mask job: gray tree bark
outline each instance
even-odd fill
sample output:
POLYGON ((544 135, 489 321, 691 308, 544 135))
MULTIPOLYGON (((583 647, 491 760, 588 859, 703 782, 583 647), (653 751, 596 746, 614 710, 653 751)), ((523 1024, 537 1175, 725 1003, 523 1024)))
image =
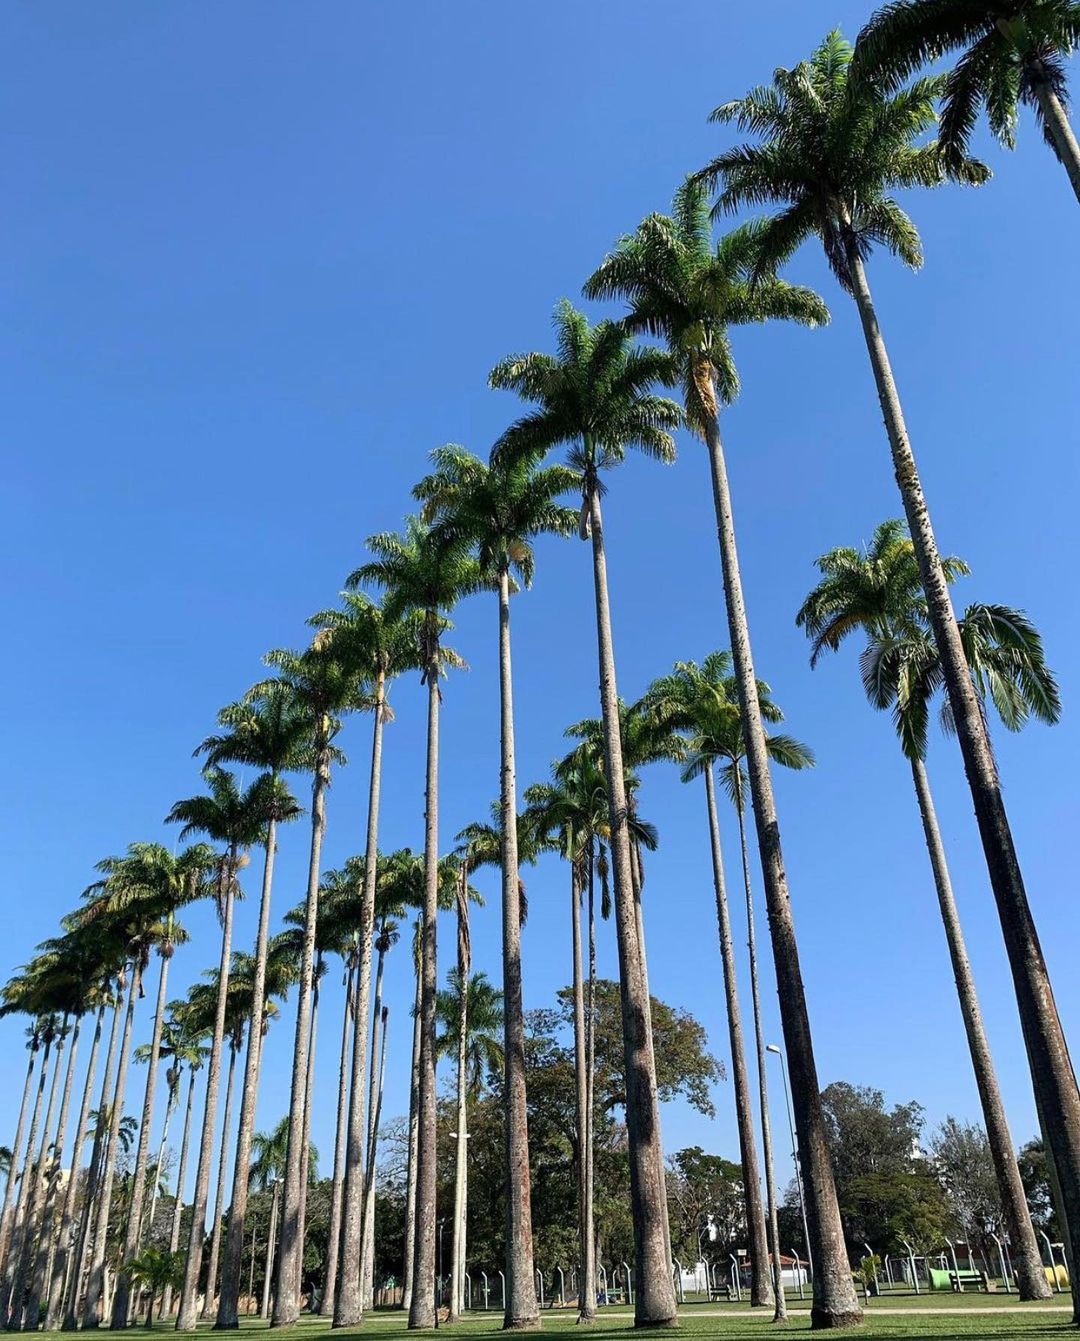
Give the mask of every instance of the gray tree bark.
POLYGON ((1058 97, 1048 85, 1040 84, 1037 90, 1038 101, 1045 125, 1053 142, 1056 153, 1065 168, 1076 197, 1080 202, 1080 147, 1065 108, 1058 97))
POLYGON ((204 1320, 211 1315, 216 1288, 222 1231, 227 1160, 231 1123, 231 1114, 237 1054, 237 1049, 230 1045, 229 1064, 226 1083, 221 1138, 218 1156, 218 1165, 207 1275, 207 1285, 200 1315, 204 1320))
POLYGON ((341 1216, 344 1188, 344 1168, 347 1131, 349 1074, 349 1047, 355 999, 355 966, 351 958, 347 966, 340 1055, 330 1219, 328 1233, 326 1275, 323 1295, 319 1310, 322 1316, 333 1316, 336 1291, 337 1267, 340 1243, 341 1216))
POLYGON ((410 1078, 409 1136, 406 1189, 405 1240, 403 1275, 403 1308, 407 1311, 411 1305, 416 1219, 416 1172, 417 1168, 419 1083, 420 1065, 420 1010, 422 986, 418 963, 416 969, 416 984, 413 1014, 413 1045, 410 1078))
MULTIPOLYGON (((189 1149, 190 1133, 195 1087, 195 1068, 190 1069, 179 1160, 177 1172, 177 1183, 170 1228, 169 1251, 174 1255, 178 1250, 184 1201, 183 1200, 189 1149)), ((161 1309, 161 1316, 167 1315, 171 1310, 173 1295, 172 1286, 167 1286, 163 1294, 161 1309)))
POLYGON ((385 962, 385 951, 380 947, 377 958, 375 982, 367 1107, 367 1127, 363 1187, 363 1227, 361 1261, 361 1293, 364 1310, 373 1307, 374 1245, 375 1218, 374 1183, 375 1168, 373 1158, 377 1129, 377 1097, 379 1082, 378 1059, 383 1006, 383 981, 385 962))
POLYGON ((22 1252, 23 1236, 29 1197, 33 1156, 48 1077, 48 1067, 52 1052, 52 1040, 50 1036, 44 1044, 38 1082, 25 1149, 21 1164, 17 1164, 18 1150, 12 1151, 13 1169, 18 1168, 19 1192, 12 1217, 12 1223, 8 1238, 7 1253, 4 1263, 3 1281, 0 1287, 0 1318, 6 1326, 9 1308, 14 1298, 13 1288, 22 1252))
POLYGON ((19 1180, 18 1153, 22 1146, 28 1105, 39 1048, 36 1044, 28 1049, 28 1061, 14 1141, 10 1148, 11 1156, 2 1209, 0 1213, 0 1278, 5 1274, 12 1221, 12 1195, 16 1184, 19 1180))
POLYGON ((595 1320, 596 1297, 595 1292, 596 1270, 594 1251, 593 1205, 588 1186, 589 1108, 588 1064, 586 1038, 583 961, 580 920, 581 888, 578 863, 571 857, 571 914, 576 1116, 578 1155, 578 1202, 580 1279, 578 1299, 578 1324, 592 1324, 595 1320))

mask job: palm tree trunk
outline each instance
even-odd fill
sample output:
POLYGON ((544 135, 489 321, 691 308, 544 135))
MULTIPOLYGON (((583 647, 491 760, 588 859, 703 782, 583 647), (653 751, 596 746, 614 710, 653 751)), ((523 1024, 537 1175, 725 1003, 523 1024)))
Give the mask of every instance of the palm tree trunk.
MULTIPOLYGON (((376 679, 363 890, 358 945, 359 951, 354 1019, 340 1250, 333 1319, 333 1328, 358 1326, 363 1314, 361 1283, 363 1227, 364 1139, 364 1097, 367 1032, 378 855, 378 841, 383 735, 386 715, 384 674, 380 671, 376 679)), ((406 1246, 406 1261, 411 1264, 411 1255, 406 1246)))
POLYGON ((58 1330, 63 1314, 64 1289, 69 1265, 72 1259, 75 1203, 80 1181, 78 1165, 86 1137, 98 1053, 102 1034, 106 1006, 103 1001, 98 1010, 84 1084, 83 1093, 71 1156, 71 1166, 62 1207, 57 1250, 50 1279, 44 1331, 58 1330))
POLYGON ((113 1297, 110 1327, 114 1330, 127 1327, 131 1311, 131 1283, 128 1269, 137 1254, 142 1231, 142 1213, 156 1081, 167 996, 167 984, 171 953, 163 953, 161 957, 158 987, 144 1094, 144 1098, 132 1184, 132 1200, 122 1248, 122 1263, 113 1297))
POLYGON ((313 781, 312 826, 306 901, 306 912, 298 991, 297 1014, 291 1083, 289 1136, 282 1193, 280 1240, 277 1258, 277 1278, 272 1321, 273 1327, 294 1325, 299 1317, 303 1246, 301 1234, 303 1149, 308 1068, 308 1035, 310 1026, 321 851, 326 822, 325 796, 330 766, 328 750, 323 746, 320 750, 313 781))
MULTIPOLYGON (((8 1253, 5 1263, 0 1306, 0 1319, 6 1327, 9 1307, 16 1300, 13 1289, 21 1256, 31 1178, 32 1163, 48 1075, 48 1066, 52 1051, 52 1039, 49 1035, 44 1045, 37 1089, 19 1179, 19 1193, 12 1218, 12 1228, 9 1236, 8 1253)), ((16 1149, 12 1153, 13 1161, 19 1157, 16 1149)))
MULTIPOLYGON (((190 1132, 195 1086, 195 1068, 190 1070, 177 1176, 177 1182, 170 1229, 169 1252, 174 1255, 178 1250, 184 1201, 183 1201, 188 1157, 190 1132)), ((161 1310, 162 1314, 168 1314, 171 1310, 173 1289, 170 1284, 164 1291, 161 1310)))
MULTIPOLYGON (((450 1304, 448 1321, 458 1321, 464 1307, 463 1282, 465 1267, 466 1176, 467 1158, 467 1042, 468 1034, 467 990, 470 962, 466 939, 459 924, 458 945, 458 1028, 457 1051, 455 1178, 454 1201, 454 1228, 452 1250, 450 1304)), ((461 921, 461 906, 459 902, 458 916, 461 921)))
POLYGON ((419 963, 416 967, 416 986, 413 1013, 413 1046, 410 1079, 409 1139, 406 1190, 405 1241, 403 1276, 403 1306, 407 1311, 411 1306, 415 1246, 419 1118, 418 1114, 419 1100, 421 1006, 422 986, 419 963))
POLYGON ((178 1095, 178 1087, 170 1084, 168 1089, 160 1139, 155 1165, 155 1175, 152 1186, 150 1203, 147 1214, 143 1221, 140 1232, 140 1244, 144 1243, 152 1234, 165 1164, 165 1159, 168 1147, 168 1134, 177 1103, 178 1095))
POLYGON ((261 1317, 264 1322, 268 1322, 270 1317, 271 1287, 273 1272, 273 1264, 276 1244, 279 1204, 279 1182, 274 1180, 266 1249, 265 1273, 263 1287, 261 1317))
POLYGON ((738 821, 747 924, 747 938, 759 1087, 763 1157, 765 1169, 766 1193, 770 1248, 773 1266, 773 1286, 775 1298, 774 1322, 787 1320, 786 1296, 784 1290, 778 1218, 778 1210, 766 1064, 766 1049, 761 1009, 756 942, 755 913, 750 872, 750 863, 743 804, 737 803, 736 810, 738 821))
POLYGON ((577 863, 571 854, 571 910, 576 1118, 578 1153, 578 1204, 580 1279, 578 1299, 578 1324, 592 1324, 595 1320, 595 1283, 596 1275, 594 1255, 593 1206, 588 1190, 589 1092, 580 914, 581 894, 577 863))
POLYGON ((518 854, 515 737, 508 571, 500 570, 499 587, 500 745, 501 749, 500 822, 502 837, 502 912, 504 1072, 504 1138, 506 1181, 506 1234, 504 1330, 527 1330, 540 1326, 535 1284, 532 1229, 521 951, 521 919, 518 854))
POLYGON ((103 1161, 100 1178, 100 1190, 94 1226, 93 1250, 83 1315, 83 1330, 95 1329, 101 1326, 105 1311, 107 1234, 119 1143, 119 1133, 123 1115, 135 1003, 141 992, 143 965, 136 959, 133 969, 122 1033, 109 1130, 103 1149, 103 1161))
POLYGON ((7 1253, 11 1235, 12 1222, 14 1217, 11 1213, 12 1194, 19 1177, 17 1163, 18 1153, 22 1146, 26 1118, 34 1071, 39 1050, 36 1042, 28 1049, 28 1062, 14 1141, 11 1147, 11 1157, 0 1218, 0 1279, 6 1273, 7 1253))
POLYGON ((753 1113, 737 985, 736 968, 716 801, 712 763, 703 772, 707 804, 718 928, 725 991, 746 1217, 751 1259, 751 1304, 761 1307, 774 1304, 775 1298, 769 1271, 765 1213, 762 1203, 760 1174, 753 1128, 753 1113))
POLYGON ((1036 94, 1045 127, 1052 141, 1056 153, 1065 168, 1077 199, 1080 200, 1080 148, 1065 107, 1049 85, 1044 82, 1036 85, 1036 94))
POLYGON ((219 1149, 219 1157, 207 1276, 207 1283, 201 1315, 204 1320, 210 1315, 216 1288, 221 1240, 228 1149, 237 1051, 236 1047, 230 1046, 230 1056, 225 1093, 221 1141, 219 1149))
POLYGON ((812 1326, 825 1329, 853 1325, 862 1319, 848 1261, 822 1112, 814 1050, 785 869, 754 668, 736 542, 732 507, 711 372, 695 369, 695 380, 704 404, 711 409, 706 434, 736 684, 746 739, 747 762, 776 972, 781 1015, 802 1168, 811 1251, 815 1265, 813 1285, 812 1326))
POLYGON ((619 957, 626 1084, 626 1110, 635 1255, 635 1326, 668 1326, 676 1323, 676 1306, 670 1261, 666 1260, 664 1173, 653 1055, 649 1046, 648 1014, 651 1006, 645 991, 635 919, 627 822, 627 806, 599 488, 589 490, 600 681, 610 822, 616 930, 619 957))
POLYGON ((373 1307, 374 1245, 374 1168, 372 1157, 377 1131, 377 1096, 379 1081, 378 1060, 383 1004, 383 980, 385 961, 385 950, 378 951, 372 1019, 372 1042, 369 1065, 369 1081, 367 1107, 368 1114, 363 1186, 363 1232, 361 1258, 361 1296, 364 1310, 373 1307))
POLYGON ((337 1265, 339 1252, 341 1215, 344 1186, 344 1164, 348 1105, 349 1047, 354 1006, 354 987, 355 965, 350 959, 347 967, 345 1001, 343 1013, 333 1171, 332 1180, 331 1209, 328 1234, 325 1284, 319 1311, 322 1316, 332 1316, 336 1292, 337 1265))
POLYGON ((363 1284, 366 1296, 373 1307, 374 1287, 374 1187, 379 1133, 385 1082, 385 1069, 388 1038, 388 1027, 389 1007, 383 1005, 381 1015, 381 1037, 378 1067, 378 1081, 374 1102, 374 1123, 371 1131, 367 1156, 365 1191, 365 1197, 369 1206, 372 1225, 371 1254, 367 1278, 363 1284))
POLYGON ((861 257, 853 246, 849 253, 849 271, 888 434, 896 477, 902 497, 968 780, 1009 961, 1032 1080, 1046 1124, 1046 1133, 1058 1173, 1072 1243, 1080 1243, 1080 1095, 1015 849, 982 710, 972 684, 885 344, 880 330, 861 257))
MULTIPOLYGON (((310 1175, 311 1119, 314 1095, 314 1074, 323 959, 321 951, 317 953, 312 993, 311 1025, 308 1044, 307 1071, 304 1100, 303 1143, 301 1154, 301 1191, 298 1221, 298 1237, 300 1245, 301 1271, 303 1258, 303 1246, 306 1234, 306 1217, 310 1175)), ((300 1289, 302 1294, 303 1282, 301 1278, 300 1289)))
POLYGON ((112 1074, 121 1018, 124 1008, 124 978, 122 974, 117 980, 114 1008, 98 1106, 96 1113, 96 1126, 86 1178, 77 1245, 68 1282, 62 1330, 76 1330, 80 1311, 79 1303, 90 1244, 91 1227, 104 1161, 106 1138, 105 1120, 108 1110, 107 1100, 112 1084, 112 1074))
POLYGON ((241 1260, 249 1193, 249 1174, 251 1143, 254 1127, 261 1067, 261 1053, 266 991, 266 976, 272 889, 276 846, 276 820, 272 817, 268 820, 264 849, 264 863, 253 975, 251 1011, 248 1028, 248 1041, 240 1108, 227 1233, 223 1257, 221 1289, 215 1328, 232 1329, 239 1327, 238 1307, 241 1277, 241 1260))
POLYGON ((177 1330, 195 1330, 198 1319, 197 1296, 204 1246, 209 1188, 217 1114, 230 973, 236 855, 234 850, 228 860, 228 877, 225 882, 221 945, 214 1027, 207 1070, 206 1098, 200 1142, 185 1266, 176 1323, 177 1330))
POLYGON ((921 760, 911 760, 911 768, 962 1015, 1000 1195, 1006 1219, 1021 1300, 1048 1298, 1052 1292, 1044 1271, 1019 1171, 996 1072, 986 1034, 956 903, 926 769, 921 760))
POLYGON ((436 1182, 435 1000, 437 985, 437 953, 436 934, 439 872, 438 785, 440 697, 437 660, 433 655, 427 667, 428 701, 424 874, 425 883, 421 951, 420 1051, 417 1114, 416 1207, 411 1301, 408 1325, 410 1329, 430 1328, 437 1322, 435 1286, 436 1182))

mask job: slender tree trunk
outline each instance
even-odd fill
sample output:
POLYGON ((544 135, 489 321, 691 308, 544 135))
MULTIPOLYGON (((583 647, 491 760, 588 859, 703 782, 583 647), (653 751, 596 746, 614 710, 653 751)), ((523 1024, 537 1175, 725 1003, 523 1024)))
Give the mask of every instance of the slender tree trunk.
POLYGON ((465 1269, 466 1179, 467 1163, 467 1034, 468 1026, 467 993, 471 959, 469 951, 467 928, 462 926, 463 902, 467 895, 462 891, 458 906, 457 970, 458 974, 458 1033, 457 1046, 454 1229, 452 1251, 449 1321, 459 1321, 464 1306, 463 1281, 465 1269))
POLYGON ((664 1170, 660 1136, 654 1060, 649 1044, 649 1002, 644 985, 634 909, 624 772, 599 489, 593 486, 589 491, 600 682, 610 820, 616 930, 619 956, 626 1083, 626 1108, 635 1257, 635 1326, 668 1326, 676 1323, 676 1306, 670 1262, 666 1257, 664 1170))
POLYGON ((706 793, 720 950, 722 961, 743 1182, 745 1208, 751 1259, 751 1304, 762 1307, 774 1304, 775 1299, 768 1262, 766 1219, 762 1201, 760 1174, 754 1137, 752 1103, 737 985, 736 967, 717 811, 712 764, 703 773, 706 793))
MULTIPOLYGON (((383 738, 386 715, 384 674, 380 671, 376 680, 376 701, 374 710, 363 889, 358 944, 357 984, 354 1014, 350 1086, 339 1260, 333 1316, 333 1328, 357 1326, 364 1315, 361 1281, 363 1233, 364 1133, 364 1092, 372 950, 378 858, 378 836, 383 738)), ((406 1246, 406 1262, 412 1261, 406 1246)))
POLYGON ((765 1169, 767 1209, 775 1302, 774 1322, 782 1322, 787 1320, 787 1308, 784 1287, 778 1219, 778 1208, 766 1064, 766 1049, 762 1017, 756 943, 755 913, 750 870, 750 862, 743 804, 737 804, 737 811, 747 924, 747 938, 759 1088, 763 1157, 765 1169))
POLYGON ((1032 1080, 1046 1123, 1046 1134, 1057 1167, 1072 1243, 1080 1243, 1080 1095, 1013 841, 985 720, 971 679, 883 337, 878 324, 862 260, 854 247, 849 249, 848 266, 888 434, 895 470, 927 600, 928 613, 941 663, 1011 969, 1032 1080))
POLYGON ((206 1231, 206 1219, 217 1114, 230 973, 236 855, 235 849, 230 855, 225 891, 215 1019, 207 1070, 206 1100, 196 1168, 196 1176, 184 1274, 176 1322, 177 1330, 195 1330, 198 1318, 197 1298, 206 1231))
MULTIPOLYGON (((150 1204, 140 1230, 140 1244, 145 1243, 148 1237, 152 1237, 153 1227, 156 1216, 156 1208, 159 1200, 162 1177, 165 1167, 165 1160, 168 1148, 167 1141, 172 1118, 176 1109, 178 1098, 178 1083, 169 1083, 158 1151, 155 1163, 155 1175, 152 1186, 150 1204)), ((169 1068, 166 1072, 168 1084, 169 1068)))
POLYGON ((213 1306, 221 1241, 227 1164, 227 1155, 231 1124, 231 1114, 237 1053, 238 1048, 230 1046, 230 1055, 225 1094, 221 1140, 219 1149, 218 1166, 207 1276, 207 1283, 201 1315, 204 1320, 210 1316, 213 1306))
POLYGON ((922 760, 912 760, 911 768, 964 1024, 1002 1204, 1007 1222, 1020 1299, 1049 1298, 1052 1290, 1046 1278, 1019 1171, 998 1080, 986 1034, 951 881, 927 773, 922 760))
POLYGON ((812 1326, 819 1329, 854 1325, 862 1320, 846 1250, 824 1124, 814 1050, 785 868, 759 701, 737 551, 732 507, 711 372, 700 366, 694 371, 697 389, 711 412, 706 432, 735 677, 746 740, 747 761, 769 923, 802 1170, 810 1246, 815 1265, 813 1285, 812 1326))
POLYGON ((271 1209, 266 1252, 266 1268, 264 1281, 261 1316, 264 1322, 270 1321, 271 1287, 278 1226, 279 1208, 280 1182, 276 1179, 273 1185, 271 1209))
POLYGON ((28 1061, 14 1142, 10 1148, 11 1156, 2 1210, 0 1214, 0 1279, 6 1274, 7 1257, 13 1219, 12 1208, 12 1196, 16 1182, 19 1181, 18 1154, 22 1146, 26 1118, 34 1071, 39 1049, 36 1043, 29 1048, 28 1061))
POLYGON ((130 1265, 137 1255, 142 1229, 142 1213, 156 1081, 167 996, 168 973, 172 951, 161 955, 158 986, 142 1111, 132 1185, 132 1201, 122 1246, 122 1263, 113 1296, 110 1326, 113 1330, 127 1327, 131 1312, 131 1284, 129 1272, 130 1265))
POLYGON ((78 1324, 80 1295, 91 1242, 91 1226, 106 1152, 106 1119, 108 1111, 108 1097, 112 1084, 112 1075, 121 1019, 124 1009, 124 979, 122 974, 117 980, 115 1001, 96 1117, 96 1127, 87 1174, 76 1249, 72 1260, 73 1264, 69 1277, 62 1330, 75 1330, 78 1324))
MULTIPOLYGON (((19 1192, 13 1215, 0 1297, 0 1317, 6 1325, 9 1307, 15 1300, 14 1287, 21 1255, 32 1174, 33 1153, 37 1138, 48 1075, 48 1067, 52 1052, 52 1040, 50 1035, 44 1046, 33 1110, 19 1177, 19 1192)), ((16 1149, 12 1154, 13 1162, 19 1157, 16 1149)))
POLYGON ((583 969, 580 918, 581 891, 577 864, 571 853, 571 913, 576 1113, 578 1168, 578 1205, 580 1277, 578 1300, 578 1323, 589 1324, 595 1321, 595 1281, 594 1238, 592 1222, 592 1205, 587 1186, 589 1125, 588 1118, 588 1086, 583 969))
POLYGON ((594 890, 594 860, 590 852, 588 895, 588 970, 585 1017, 586 1051, 586 1163, 585 1184, 588 1228, 592 1274, 590 1281, 590 1306, 595 1315, 598 1259, 598 1245, 595 1224, 595 1050, 596 1024, 595 989, 597 976, 596 967, 595 907, 594 890))
POLYGON ((350 960, 347 967, 345 1001, 343 1013, 340 1058, 330 1219, 327 1244, 327 1260, 324 1290, 319 1310, 321 1316, 333 1316, 336 1291, 337 1265, 339 1252, 341 1215, 344 1187, 344 1167, 348 1109, 349 1047, 354 1007, 354 990, 355 964, 350 960))
POLYGON ((100 1192, 94 1225, 93 1250, 83 1315, 83 1329, 97 1329, 103 1321, 106 1303, 106 1258, 107 1235, 119 1144, 119 1133, 123 1115, 135 1003, 141 992, 143 969, 139 960, 134 964, 122 1032, 109 1130, 104 1147, 104 1158, 100 1178, 100 1192))
POLYGON ((422 985, 419 964, 416 965, 416 986, 413 1013, 413 1044, 410 1079, 409 1141, 407 1171, 405 1228, 405 1244, 403 1278, 403 1306, 407 1311, 411 1306, 415 1246, 419 1120, 419 1097, 421 1006, 422 985))
MULTIPOLYGON (((303 1258, 303 1246, 306 1235, 307 1205, 310 1178, 311 1118, 314 1095, 314 1072, 323 961, 322 952, 317 952, 312 994, 311 1026, 309 1038, 304 1104, 303 1143, 301 1154, 301 1190, 298 1235, 300 1246, 301 1271, 303 1258)), ((300 1286, 301 1295, 303 1290, 303 1282, 301 1277, 300 1286)))
POLYGON ((215 1328, 232 1329, 239 1327, 238 1305, 241 1275, 241 1260, 249 1195, 250 1152, 258 1097, 266 991, 266 976, 273 877, 276 852, 276 819, 269 818, 264 846, 264 863, 252 987, 252 999, 248 1030, 248 1042, 239 1117, 227 1233, 223 1257, 221 1290, 215 1328))
POLYGON ((1080 148, 1065 107, 1049 85, 1044 82, 1036 85, 1036 94, 1045 126, 1053 143, 1056 154, 1066 170, 1075 195, 1080 201, 1080 148))
POLYGON ((389 1008, 383 1005, 381 1012, 380 1052, 377 1068, 377 1084, 372 1100, 374 1120, 370 1127, 366 1166, 365 1187, 365 1204, 369 1208, 365 1215, 371 1220, 372 1230, 370 1253, 363 1282, 364 1296, 368 1307, 374 1307, 374 1193, 379 1126, 381 1120, 387 1041, 389 1008))
POLYGON ((71 1168, 62 1206, 57 1252, 51 1273, 45 1323, 45 1331, 58 1330, 63 1314, 64 1288, 73 1251, 74 1213, 80 1180, 78 1166, 86 1137, 93 1086, 106 1006, 103 1001, 98 1011, 88 1062, 81 1103, 71 1155, 71 1168))
POLYGON ((379 1082, 378 1057, 383 1007, 383 979, 386 953, 381 947, 378 953, 372 1019, 372 1044, 369 1065, 368 1114, 363 1187, 363 1231, 361 1261, 361 1294, 364 1310, 373 1307, 375 1205, 374 1200, 374 1168, 372 1157, 377 1131, 377 1095, 379 1082))
POLYGON ((517 832, 517 808, 509 576, 504 569, 499 577, 500 739, 501 753, 500 802, 502 902, 504 1102, 504 1140, 506 1179, 506 1295, 503 1330, 535 1329, 540 1323, 535 1284, 532 1230, 521 949, 521 918, 517 832))
MULTIPOLYGON (((177 1182, 171 1221, 169 1245, 170 1254, 175 1254, 178 1250, 184 1201, 184 1191, 189 1149, 190 1132, 195 1088, 195 1071, 193 1067, 189 1074, 189 1079, 177 1175, 177 1182)), ((166 1316, 171 1310, 173 1289, 170 1284, 164 1291, 162 1302, 161 1313, 166 1316)))
POLYGON ((436 1194, 436 1087, 435 1064, 435 1001, 437 986, 437 948, 436 937, 439 873, 438 782, 440 697, 437 660, 433 654, 427 668, 428 702, 424 876, 425 881, 421 952, 420 1052, 419 1065, 415 1233, 411 1299, 408 1325, 410 1329, 429 1328, 437 1322, 435 1283, 436 1194))
MULTIPOLYGON (((277 1279, 271 1326, 294 1326, 300 1314, 300 1293, 303 1249, 301 1223, 304 1190, 302 1183, 304 1130, 307 1086, 308 1036, 310 1028, 321 849, 326 822, 325 791, 329 783, 329 753, 324 743, 320 749, 313 782, 312 827, 306 902, 306 912, 300 972, 290 1100, 290 1124, 281 1205, 280 1243, 277 1258, 277 1279)), ((325 722, 319 727, 325 735, 325 722)))

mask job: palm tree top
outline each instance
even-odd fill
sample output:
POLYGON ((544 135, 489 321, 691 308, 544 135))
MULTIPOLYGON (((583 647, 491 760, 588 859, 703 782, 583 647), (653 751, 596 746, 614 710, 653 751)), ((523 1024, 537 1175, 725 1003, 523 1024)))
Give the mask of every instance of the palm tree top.
POLYGON ((209 764, 237 763, 274 773, 310 770, 313 739, 310 715, 284 680, 262 680, 240 700, 221 709, 217 720, 224 732, 206 737, 195 750, 196 755, 205 754, 209 764))
MULTIPOLYGON (((342 608, 319 611, 309 619, 308 624, 325 631, 329 650, 366 682, 373 682, 381 674, 387 681, 406 671, 419 668, 420 642, 418 617, 407 613, 393 618, 384 605, 360 589, 341 593, 342 608)), ((387 720, 393 715, 385 701, 382 709, 387 720)))
POLYGON ((758 234, 755 276, 773 274, 811 235, 821 238, 831 269, 844 288, 851 290, 850 261, 853 253, 865 260, 875 245, 883 245, 914 269, 922 265, 922 249, 917 229, 892 193, 915 187, 935 187, 949 180, 976 185, 989 179, 989 168, 972 158, 946 156, 937 140, 922 139, 936 124, 935 104, 945 88, 943 76, 924 76, 891 93, 874 82, 849 78, 854 48, 834 29, 809 58, 791 69, 777 68, 771 82, 714 109, 710 120, 734 126, 757 137, 718 154, 697 176, 707 187, 720 189, 714 213, 766 206, 779 207, 758 234))

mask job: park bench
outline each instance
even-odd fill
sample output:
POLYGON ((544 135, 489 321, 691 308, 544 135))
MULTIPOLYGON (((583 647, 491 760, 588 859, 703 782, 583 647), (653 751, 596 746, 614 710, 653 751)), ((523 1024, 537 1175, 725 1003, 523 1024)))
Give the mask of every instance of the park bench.
POLYGON ((732 1287, 728 1284, 714 1285, 709 1286, 709 1296, 710 1302, 723 1300, 730 1301, 732 1297, 732 1287))
POLYGON ((985 1272, 970 1270, 949 1271, 949 1276, 954 1292, 963 1293, 968 1286, 973 1286, 978 1290, 989 1292, 988 1280, 985 1272))

